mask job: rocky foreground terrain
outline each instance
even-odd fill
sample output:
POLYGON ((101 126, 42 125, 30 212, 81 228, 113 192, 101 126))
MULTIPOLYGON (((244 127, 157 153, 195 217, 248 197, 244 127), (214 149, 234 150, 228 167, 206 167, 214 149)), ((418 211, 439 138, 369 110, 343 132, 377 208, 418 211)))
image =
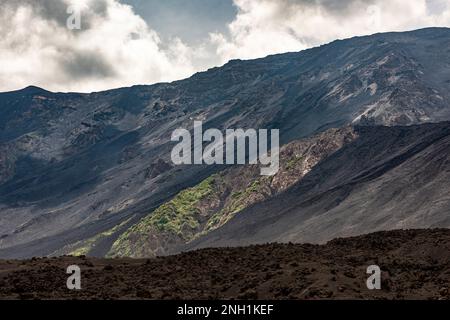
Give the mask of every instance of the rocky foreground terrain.
POLYGON ((0 261, 0 298, 5 299, 243 299, 444 299, 450 299, 450 230, 436 229, 382 232, 359 237, 334 240, 323 246, 311 245, 273 244, 231 249, 207 249, 173 256, 142 260, 120 259, 109 260, 80 257, 45 258, 22 261, 0 261), (76 292, 66 289, 66 267, 75 264, 81 267, 82 290, 76 292), (379 265, 382 270, 382 289, 378 291, 367 290, 367 267, 374 264, 379 265))

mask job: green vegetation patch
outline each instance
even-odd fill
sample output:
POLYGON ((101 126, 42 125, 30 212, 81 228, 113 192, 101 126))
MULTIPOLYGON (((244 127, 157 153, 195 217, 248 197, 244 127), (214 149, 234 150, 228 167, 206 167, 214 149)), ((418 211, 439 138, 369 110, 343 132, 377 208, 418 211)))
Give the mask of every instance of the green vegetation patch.
POLYGON ((139 231, 142 227, 145 232, 147 224, 153 226, 160 232, 169 232, 177 235, 185 240, 189 240, 192 236, 190 231, 195 232, 200 226, 198 217, 201 213, 198 204, 203 200, 214 194, 214 187, 216 182, 217 176, 212 176, 193 188, 188 189, 182 192, 172 200, 158 208, 154 213, 136 226, 136 230, 139 231))
POLYGON ((200 219, 201 213, 200 206, 201 202, 209 199, 213 200, 220 195, 217 194, 221 180, 220 175, 213 175, 196 186, 181 192, 170 201, 157 208, 152 214, 143 219, 124 233, 114 244, 111 250, 111 255, 130 256, 134 249, 140 246, 145 246, 149 234, 155 230, 161 233, 175 235, 187 242, 193 239, 201 227, 200 219))
POLYGON ((200 235, 203 235, 221 227, 229 221, 238 213, 254 203, 252 195, 261 193, 265 186, 265 181, 263 177, 252 182, 244 191, 240 192, 236 192, 231 194, 231 200, 230 204, 226 206, 221 210, 212 216, 207 223, 205 229, 200 235))
POLYGON ((97 235, 89 239, 82 241, 78 242, 73 246, 78 248, 71 252, 70 251, 69 255, 76 256, 88 255, 97 242, 103 239, 111 236, 115 233, 122 227, 128 223, 130 219, 129 219, 111 229, 97 235))

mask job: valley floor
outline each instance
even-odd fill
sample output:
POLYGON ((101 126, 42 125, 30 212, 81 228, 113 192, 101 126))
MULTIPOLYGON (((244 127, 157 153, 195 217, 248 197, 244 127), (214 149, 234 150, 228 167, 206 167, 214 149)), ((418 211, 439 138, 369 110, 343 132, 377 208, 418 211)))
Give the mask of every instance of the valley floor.
POLYGON ((323 246, 309 245, 277 244, 225 249, 209 249, 172 256, 146 260, 119 259, 111 260, 80 257, 44 258, 22 261, 0 261, 0 299, 450 299, 450 229, 382 232, 353 238, 335 240, 323 246), (66 286, 67 277, 66 268, 71 265, 78 265, 81 269, 81 291, 69 291, 66 286), (381 290, 368 290, 366 283, 368 278, 367 269, 369 265, 377 265, 382 269, 381 290))

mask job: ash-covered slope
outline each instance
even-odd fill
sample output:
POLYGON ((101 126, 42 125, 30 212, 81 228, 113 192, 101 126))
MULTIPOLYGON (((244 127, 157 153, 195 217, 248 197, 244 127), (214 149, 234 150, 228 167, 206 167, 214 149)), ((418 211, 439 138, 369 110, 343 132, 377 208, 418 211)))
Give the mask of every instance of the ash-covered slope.
POLYGON ((340 41, 306 51, 273 56, 253 61, 233 61, 220 68, 215 68, 179 82, 149 86, 139 86, 91 94, 53 93, 33 87, 18 91, 0 94, 0 257, 21 257, 56 254, 68 246, 97 237, 101 239, 97 254, 105 254, 120 234, 181 190, 196 184, 212 174, 217 168, 197 166, 185 168, 173 168, 169 159, 171 132, 178 127, 191 128, 194 119, 204 120, 205 128, 280 128, 283 142, 309 136, 314 133, 349 123, 404 125, 426 122, 450 120, 450 51, 450 29, 431 28, 412 32, 383 34, 340 41))
POLYGON ((354 236, 382 230, 422 228, 450 227, 450 123, 442 123, 405 127, 355 127, 358 138, 342 147, 339 151, 322 161, 294 186, 285 192, 240 212, 230 221, 221 228, 190 244, 189 249, 207 247, 236 246, 272 242, 303 242, 322 243, 338 237, 354 236))

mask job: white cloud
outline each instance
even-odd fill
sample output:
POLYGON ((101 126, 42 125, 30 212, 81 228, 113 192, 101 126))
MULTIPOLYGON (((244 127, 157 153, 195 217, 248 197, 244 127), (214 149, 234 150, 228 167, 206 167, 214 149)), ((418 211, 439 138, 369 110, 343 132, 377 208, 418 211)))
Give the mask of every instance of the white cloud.
POLYGON ((66 26, 66 21, 69 16, 66 11, 69 4, 75 0, 42 0, 38 1, 22 0, 3 0, 0 9, 0 60, 2 65, 0 69, 0 91, 12 90, 30 85, 35 85, 57 91, 93 91, 144 83, 150 83, 180 79, 191 75, 194 71, 191 61, 193 52, 178 39, 174 39, 169 43, 162 43, 157 33, 149 28, 144 20, 134 13, 131 7, 121 4, 115 0, 83 0, 85 7, 81 14, 82 29, 78 31, 69 30, 66 26))
POLYGON ((299 0, 233 0, 239 11, 237 17, 229 26, 230 35, 226 36, 222 34, 211 34, 211 40, 217 45, 217 53, 223 62, 236 58, 246 59, 262 57, 266 55, 291 51, 297 51, 339 39, 360 35, 366 35, 379 32, 408 30, 431 26, 450 26, 450 0, 299 0))
POLYGON ((195 72, 237 58, 243 59, 258 58, 271 54, 301 50, 337 39, 388 31, 401 31, 430 26, 450 26, 450 0, 233 0, 238 10, 237 17, 228 25, 229 33, 214 33, 206 40, 195 48, 189 47, 179 39, 162 40, 156 31, 151 29, 146 22, 129 7, 116 0, 0 0, 0 91, 12 90, 31 85, 37 85, 53 91, 80 91, 87 92, 134 85, 176 80, 189 76, 195 72), (66 28, 67 8, 70 3, 84 4, 82 15, 82 30, 72 31, 66 28))

